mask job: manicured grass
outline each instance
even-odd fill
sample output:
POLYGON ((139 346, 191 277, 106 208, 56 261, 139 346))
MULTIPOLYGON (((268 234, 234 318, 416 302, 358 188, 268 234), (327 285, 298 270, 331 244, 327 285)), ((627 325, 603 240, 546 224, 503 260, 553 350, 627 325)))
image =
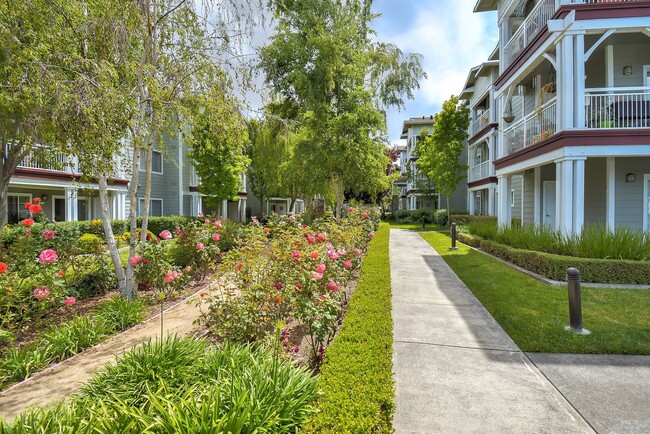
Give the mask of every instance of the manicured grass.
POLYGON ((318 412, 303 428, 301 432, 314 433, 391 433, 392 429, 394 386, 392 378, 392 324, 390 266, 388 251, 389 241, 389 225, 383 222, 370 246, 362 267, 360 278, 352 298, 340 332, 326 352, 321 377, 318 382, 322 395, 316 403, 318 412))
POLYGON ((432 245, 523 351, 534 352, 630 354, 650 354, 650 290, 628 290, 612 288, 581 288, 583 317, 583 326, 593 333, 587 336, 578 336, 563 329, 569 322, 567 286, 555 287, 536 280, 492 258, 461 244, 458 251, 449 252, 450 239, 441 233, 428 233, 421 236, 432 245))
POLYGON ((411 230, 416 231, 428 231, 441 230, 445 229, 440 226, 428 222, 425 226, 424 230, 421 223, 410 223, 402 224, 394 222, 387 222, 390 226, 390 228, 403 229, 411 230))

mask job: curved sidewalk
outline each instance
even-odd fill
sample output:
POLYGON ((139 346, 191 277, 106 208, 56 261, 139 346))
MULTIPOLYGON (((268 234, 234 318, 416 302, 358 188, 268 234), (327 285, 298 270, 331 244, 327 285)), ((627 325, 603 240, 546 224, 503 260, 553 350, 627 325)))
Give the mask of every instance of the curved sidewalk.
POLYGON ((390 239, 391 273, 392 277, 394 332, 394 377, 396 382, 397 406, 394 422, 396 433, 593 433, 594 431, 540 371, 516 345, 441 258, 416 232, 392 229, 390 239))

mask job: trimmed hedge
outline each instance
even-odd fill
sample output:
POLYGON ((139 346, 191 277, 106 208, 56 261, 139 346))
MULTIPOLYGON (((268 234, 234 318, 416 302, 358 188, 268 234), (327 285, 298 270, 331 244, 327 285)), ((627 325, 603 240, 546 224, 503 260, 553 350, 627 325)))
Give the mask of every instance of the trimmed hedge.
POLYGON ((460 226, 461 224, 466 225, 475 222, 492 222, 497 223, 497 217, 493 216, 474 215, 464 214, 456 214, 452 215, 451 214, 449 219, 451 223, 455 223, 460 226))
MULTIPOLYGON (((566 268, 573 267, 580 269, 582 281, 593 283, 624 284, 650 284, 650 261, 640 261, 605 259, 598 259, 571 257, 514 248, 488 240, 481 240, 480 245, 481 250, 548 278, 560 281, 566 281, 566 268)), ((464 233, 461 242, 466 237, 464 233)))
POLYGON ((481 237, 466 233, 459 232, 457 235, 459 241, 465 244, 476 248, 480 248, 481 241, 483 240, 481 237))
POLYGON ((394 408, 394 383, 392 377, 392 356, 393 352, 390 265, 388 250, 389 242, 389 224, 382 223, 363 263, 360 278, 352 298, 340 332, 326 352, 319 384, 322 394, 316 403, 317 413, 302 427, 305 433, 391 433, 394 408))

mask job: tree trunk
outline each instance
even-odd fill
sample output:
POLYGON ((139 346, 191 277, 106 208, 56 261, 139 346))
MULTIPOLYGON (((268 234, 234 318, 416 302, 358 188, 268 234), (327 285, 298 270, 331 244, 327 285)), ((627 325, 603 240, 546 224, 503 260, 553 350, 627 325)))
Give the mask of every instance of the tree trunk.
POLYGON ((450 215, 450 195, 448 194, 446 195, 447 211, 447 225, 451 226, 450 225, 450 221, 449 223, 450 215))
POLYGON ((291 199, 290 203, 289 212, 294 212, 295 210, 295 208, 296 198, 294 197, 289 198, 291 199))
POLYGON ((0 179, 0 234, 7 223, 8 219, 8 207, 7 200, 8 194, 9 182, 4 179, 0 179))
POLYGON ((142 213, 141 235, 140 242, 141 244, 145 244, 147 240, 146 240, 148 225, 148 220, 150 208, 151 191, 152 183, 152 166, 153 144, 154 146, 153 140, 150 140, 147 147, 147 157, 145 177, 144 207, 142 213))
MULTIPOLYGON (((133 156, 132 177, 129 186, 129 196, 130 206, 129 215, 130 225, 129 258, 135 256, 137 243, 137 194, 139 178, 139 166, 140 152, 139 139, 137 136, 133 142, 133 156)), ((130 299, 135 295, 135 282, 134 269, 128 261, 126 267, 126 279, 123 296, 130 299)))
POLYGON ((343 203, 345 199, 344 193, 344 189, 343 180, 339 177, 334 180, 334 184, 335 182, 336 202, 335 215, 337 220, 341 218, 342 214, 343 203))
POLYGON ((99 175, 99 194, 105 237, 107 241, 108 248, 117 278, 119 286, 120 293, 124 295, 128 292, 126 286, 127 281, 125 272, 120 259, 119 253, 111 225, 111 218, 109 208, 108 192, 107 177, 104 175, 99 175))

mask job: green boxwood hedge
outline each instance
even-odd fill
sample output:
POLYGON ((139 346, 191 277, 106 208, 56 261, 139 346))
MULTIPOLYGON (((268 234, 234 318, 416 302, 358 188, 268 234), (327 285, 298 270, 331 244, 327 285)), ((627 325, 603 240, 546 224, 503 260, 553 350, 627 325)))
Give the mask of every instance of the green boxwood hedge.
POLYGON ((319 384, 322 394, 316 404, 317 412, 303 428, 306 433, 392 433, 392 421, 394 409, 394 383, 392 377, 392 356, 393 352, 390 265, 388 250, 389 242, 389 224, 382 223, 364 261, 359 281, 352 298, 340 332, 326 352, 319 384))
MULTIPOLYGON (((606 259, 598 259, 571 257, 533 251, 517 249, 488 240, 480 240, 480 246, 481 250, 553 280, 566 281, 566 269, 573 266, 581 271, 581 281, 593 283, 624 284, 650 284, 650 261, 641 261, 606 259)), ((470 238, 464 233, 460 238, 463 243, 470 238)))

